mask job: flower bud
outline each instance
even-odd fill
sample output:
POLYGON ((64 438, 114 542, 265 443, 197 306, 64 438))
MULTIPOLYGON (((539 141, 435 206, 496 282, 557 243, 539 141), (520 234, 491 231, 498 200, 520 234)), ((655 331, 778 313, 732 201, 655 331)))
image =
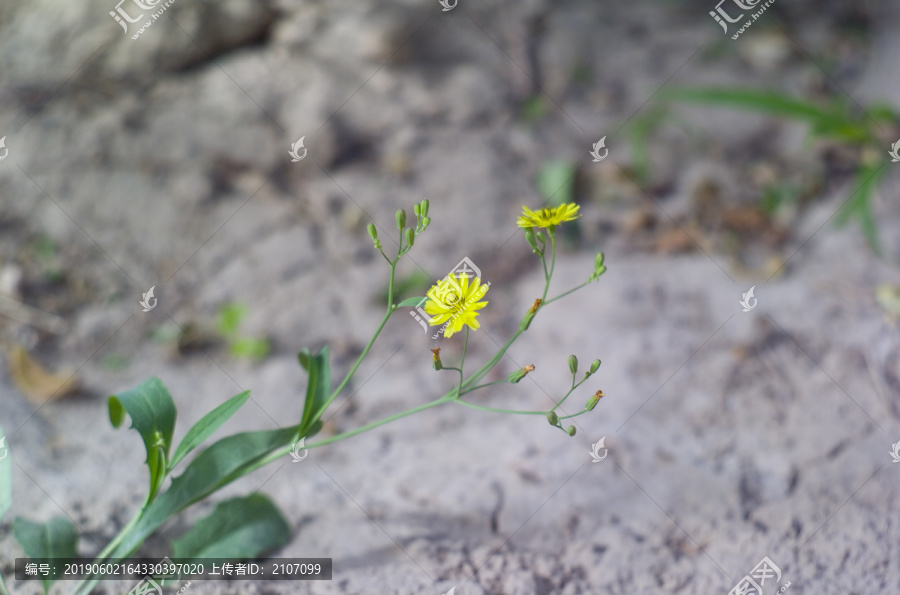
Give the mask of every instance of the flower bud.
POLYGON ((374 223, 369 223, 367 227, 368 232, 370 236, 373 240, 377 240, 378 238, 377 233, 377 229, 374 223))
POLYGON ((540 298, 535 300, 535 301, 520 323, 520 330, 524 331, 528 329, 539 307, 542 302, 540 298))
POLYGON ((534 231, 530 228, 526 228, 524 233, 526 241, 532 248, 535 253, 539 252, 535 238, 534 231))
POLYGON ((440 347, 432 349, 433 357, 433 366, 435 370, 439 371, 443 369, 442 362, 440 358, 440 347))
POLYGON ((571 373, 574 375, 577 373, 578 362, 577 358, 574 354, 569 356, 568 361, 568 365, 571 373))
POLYGON ((567 430, 567 432, 569 436, 573 436, 576 434, 576 430, 575 426, 571 425, 570 425, 567 430))
POLYGON ((406 239, 407 245, 408 247, 412 247, 414 243, 415 233, 413 229, 411 228, 407 228, 405 234, 406 232, 406 239))
POLYGON ((423 217, 422 225, 423 223, 423 229, 427 227, 430 224, 431 220, 427 215, 423 217))
POLYGON ((603 390, 598 390, 594 395, 590 397, 586 403, 585 408, 586 411, 592 411, 596 406, 599 401, 604 395, 603 390))
POLYGON ((527 374, 535 369, 535 365, 529 365, 521 369, 515 371, 508 376, 508 381, 512 383, 517 383, 521 381, 527 374))
POLYGON ((556 413, 552 411, 549 411, 546 416, 549 423, 549 424, 554 426, 558 425, 559 421, 558 417, 556 413))
POLYGON ((399 209, 396 213, 396 224, 399 230, 402 231, 406 224, 406 215, 405 210, 399 209))
POLYGON ((589 372, 591 375, 597 372, 601 364, 601 360, 599 359, 595 359, 592 363, 590 368, 590 372, 589 372))
POLYGON ((414 213, 417 218, 420 216, 421 212, 421 207, 419 203, 416 203, 413 207, 413 209, 414 213))
POLYGON ((423 205, 421 207, 421 212, 423 216, 427 216, 429 209, 429 202, 427 199, 423 199, 423 201, 419 204, 423 205))

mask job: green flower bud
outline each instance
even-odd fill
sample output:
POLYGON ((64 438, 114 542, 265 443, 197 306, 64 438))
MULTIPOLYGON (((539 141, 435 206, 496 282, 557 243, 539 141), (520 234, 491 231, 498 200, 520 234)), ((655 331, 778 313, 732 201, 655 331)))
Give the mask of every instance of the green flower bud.
POLYGON ((545 245, 546 241, 543 232, 539 230, 535 235, 535 236, 537 240, 542 246, 545 245))
POLYGON ((569 436, 573 436, 576 434, 576 430, 575 426, 570 425, 567 430, 567 432, 569 436))
POLYGON ((429 209, 429 202, 427 199, 423 199, 423 201, 419 204, 423 205, 421 207, 421 212, 423 216, 427 216, 429 209))
POLYGON ((382 246, 380 240, 376 239, 374 241, 374 245, 375 249, 380 250, 382 246))
POLYGON ((574 354, 569 356, 568 361, 568 365, 571 373, 574 375, 577 373, 578 362, 577 358, 574 354))
POLYGON ((415 233, 413 229, 411 228, 407 228, 405 234, 406 232, 406 239, 407 245, 408 247, 412 247, 414 243, 415 233))
POLYGON ((440 347, 432 349, 433 357, 433 366, 435 370, 439 371, 443 369, 442 362, 440 358, 440 347))
POLYGON ((550 425, 554 426, 558 425, 559 421, 558 417, 556 413, 552 411, 549 411, 546 416, 548 421, 550 425))
POLYGON ((601 360, 597 359, 595 359, 592 363, 590 368, 590 372, 588 373, 592 374, 596 373, 599 368, 601 364, 601 360))
POLYGON ((413 206, 413 209, 414 213, 417 218, 420 216, 421 212, 420 204, 418 203, 413 206))
POLYGON ((517 383, 521 381, 527 374, 535 369, 535 365, 529 365, 524 368, 516 371, 509 375, 508 381, 512 383, 517 383))
POLYGON ((425 228, 430 224, 431 220, 427 215, 425 216, 424 217, 422 222, 423 226, 423 230, 425 228))
POLYGON ((396 214, 396 224, 399 230, 402 231, 406 224, 406 215, 405 210, 399 209, 396 214))
POLYGON ((603 390, 598 390, 595 394, 590 397, 586 403, 585 408, 586 411, 592 411, 596 406, 599 401, 604 395, 603 390))
POLYGON ((534 233, 531 228, 526 228, 524 233, 526 241, 532 248, 535 252, 539 252, 536 242, 534 233))
POLYGON ((370 236, 373 240, 377 240, 377 229, 376 227, 373 223, 369 223, 367 227, 368 232, 370 236))

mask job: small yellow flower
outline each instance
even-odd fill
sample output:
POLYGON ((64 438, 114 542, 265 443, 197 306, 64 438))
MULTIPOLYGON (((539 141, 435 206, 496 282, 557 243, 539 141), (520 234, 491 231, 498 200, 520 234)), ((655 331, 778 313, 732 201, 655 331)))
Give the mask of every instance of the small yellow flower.
POLYGON ((580 216, 578 213, 580 206, 573 203, 566 203, 555 208, 549 207, 535 211, 523 206, 523 213, 518 219, 517 223, 520 228, 531 228, 535 227, 546 228, 553 228, 563 222, 574 220, 580 216))
POLYGON ((481 280, 475 276, 470 284, 470 277, 463 273, 455 274, 451 273, 448 277, 438 283, 427 292, 428 301, 425 306, 425 311, 433 317, 428 321, 430 325, 434 326, 446 324, 443 335, 448 338, 461 330, 466 325, 475 330, 481 327, 477 319, 478 311, 489 303, 485 301, 480 301, 486 293, 489 287, 481 284, 481 280))

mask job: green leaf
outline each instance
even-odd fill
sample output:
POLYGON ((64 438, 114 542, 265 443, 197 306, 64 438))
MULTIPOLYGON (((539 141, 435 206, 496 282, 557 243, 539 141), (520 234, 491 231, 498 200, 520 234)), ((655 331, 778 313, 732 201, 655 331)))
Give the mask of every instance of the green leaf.
POLYGON ((861 224, 862 230, 871 249, 878 255, 882 254, 877 232, 877 226, 872 212, 871 199, 883 176, 887 173, 888 169, 885 162, 860 167, 856 174, 854 185, 857 189, 854 194, 837 214, 834 221, 838 226, 846 224, 850 218, 857 218, 861 224))
POLYGON ((190 463, 183 474, 173 479, 171 486, 150 504, 134 527, 110 556, 113 560, 127 558, 155 531, 169 518, 192 504, 205 498, 214 492, 243 475, 263 458, 281 448, 285 448, 295 440, 300 428, 296 426, 282 429, 241 433, 225 437, 204 450, 190 463))
POLYGON ((4 457, 0 462, 0 520, 1 522, 6 512, 11 508, 12 502, 12 460, 4 431, 0 425, 0 456, 4 457))
POLYGON ((705 104, 712 104, 719 107, 728 107, 761 112, 788 118, 812 121, 833 119, 838 115, 832 110, 826 110, 812 103, 790 97, 781 93, 742 88, 679 88, 660 93, 660 99, 705 104))
POLYGON ((255 494, 248 497, 239 497, 219 503, 211 514, 197 522, 192 529, 173 543, 172 557, 182 559, 209 558, 224 558, 234 561, 257 558, 264 553, 284 545, 290 540, 290 527, 272 501, 262 494, 255 494))
POLYGON ((243 391, 208 413, 195 424, 189 431, 177 448, 168 467, 173 468, 188 454, 210 436, 242 406, 249 399, 250 391, 243 391))
POLYGON ((222 306, 219 312, 216 326, 218 331, 226 337, 234 335, 237 331, 246 315, 246 307, 240 304, 233 303, 229 303, 222 306))
POLYGON ((166 463, 171 447, 176 417, 176 408, 171 396, 161 381, 155 377, 149 379, 132 389, 110 397, 108 401, 110 421, 114 427, 119 428, 124 421, 127 413, 131 418, 133 428, 139 432, 144 442, 147 454, 146 462, 150 470, 150 485, 147 502, 152 501, 166 476, 167 468, 166 463))
POLYGON ((420 297, 412 297, 408 298, 397 304, 398 307, 414 307, 419 305, 422 301, 426 299, 423 295, 420 297))
POLYGON ((324 408, 330 396, 331 382, 328 345, 325 345, 317 355, 312 355, 308 349, 304 349, 297 355, 302 366, 309 374, 305 403, 300 425, 302 438, 314 435, 310 431, 314 428, 316 423, 324 412, 324 408))
POLYGON ((268 354, 270 350, 270 344, 268 340, 264 338, 258 338, 242 337, 234 339, 230 346, 231 354, 236 357, 244 357, 257 360, 264 359, 268 354))
POLYGON ((22 546, 27 556, 32 559, 43 558, 53 558, 59 562, 50 576, 42 581, 45 593, 49 591, 51 585, 61 576, 64 569, 64 563, 77 556, 77 547, 79 535, 76 526, 67 518, 55 518, 44 524, 32 522, 19 516, 13 523, 13 532, 16 539, 22 546))
POLYGON ((549 161, 542 166, 538 174, 537 185, 542 196, 552 206, 558 206, 562 204, 574 202, 575 168, 571 163, 564 161, 549 161))

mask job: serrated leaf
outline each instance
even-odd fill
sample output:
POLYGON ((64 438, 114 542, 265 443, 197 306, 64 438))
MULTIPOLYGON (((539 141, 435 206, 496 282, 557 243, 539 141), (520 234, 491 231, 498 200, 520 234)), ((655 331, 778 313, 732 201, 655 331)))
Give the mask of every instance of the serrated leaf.
POLYGON ((32 559, 41 558, 52 558, 59 561, 49 578, 43 580, 44 592, 48 592, 51 586, 62 574, 65 562, 77 556, 77 547, 79 535, 76 526, 67 518, 55 518, 43 524, 33 522, 18 516, 13 523, 13 532, 16 539, 20 544, 28 557, 32 559))
POLYGON ((224 403, 208 413, 195 424, 188 432, 177 448, 169 464, 169 469, 173 468, 188 454, 210 436, 236 412, 249 399, 250 391, 244 391, 224 403))
POLYGON ((154 377, 147 380, 133 389, 111 396, 108 401, 110 421, 114 427, 119 428, 125 420, 126 414, 132 419, 132 428, 137 430, 143 439, 147 455, 146 462, 150 471, 150 484, 147 502, 153 501, 166 475, 168 456, 171 448, 177 412, 170 393, 159 379, 154 377))
POLYGON ((290 537, 290 527, 272 501, 262 494, 255 494, 248 497, 239 497, 219 503, 211 514, 197 522, 192 529, 172 544, 173 557, 181 559, 208 558, 224 558, 234 561, 252 559, 286 544, 290 537))
POLYGON ((157 529, 170 517, 238 478, 248 469, 263 458, 277 450, 289 446, 298 434, 299 426, 282 429, 241 433, 225 437, 204 450, 190 463, 183 474, 173 479, 171 486, 150 504, 132 530, 110 556, 115 559, 126 558, 131 554, 157 529))
POLYGON ((303 411, 300 426, 301 430, 300 437, 308 437, 312 435, 311 430, 324 412, 324 408, 330 396, 331 382, 328 345, 326 345, 314 356, 308 349, 304 349, 297 355, 301 365, 308 373, 309 377, 303 411))
POLYGON ((397 304, 398 307, 415 307, 419 305, 422 301, 426 299, 424 295, 420 297, 414 297, 408 298, 397 304))

